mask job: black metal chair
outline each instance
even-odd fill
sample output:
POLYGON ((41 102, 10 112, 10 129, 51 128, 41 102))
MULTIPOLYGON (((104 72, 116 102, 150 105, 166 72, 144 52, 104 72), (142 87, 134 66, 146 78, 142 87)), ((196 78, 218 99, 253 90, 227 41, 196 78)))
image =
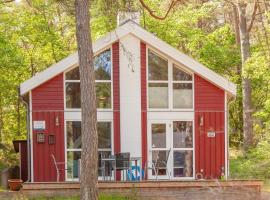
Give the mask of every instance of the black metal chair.
POLYGON ((116 171, 126 171, 123 174, 123 180, 125 180, 125 173, 127 176, 127 171, 130 170, 130 153, 117 153, 116 155, 115 153, 116 165, 116 171))

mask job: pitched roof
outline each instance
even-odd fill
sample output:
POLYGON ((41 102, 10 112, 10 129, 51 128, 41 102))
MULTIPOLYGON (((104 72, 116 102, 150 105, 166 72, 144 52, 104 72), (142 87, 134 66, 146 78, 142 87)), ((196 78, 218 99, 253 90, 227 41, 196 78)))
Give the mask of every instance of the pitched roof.
MULTIPOLYGON (((129 20, 121 26, 120 26, 100 39, 93 43, 93 49, 94 55, 101 51, 112 43, 118 40, 128 34, 132 34, 137 37, 141 40, 162 52, 170 57, 174 60, 184 65, 195 73, 199 75, 219 87, 226 91, 230 94, 234 96, 236 95, 236 85, 231 82, 208 68, 192 58, 182 53, 178 50, 168 44, 157 37, 153 34, 149 32, 144 29, 139 25, 131 20, 129 20)), ((37 74, 31 78, 27 80, 20 85, 20 94, 23 95, 45 82, 57 75, 70 68, 71 67, 78 65, 78 54, 77 52, 65 58, 59 62, 51 66, 45 70, 37 74)))

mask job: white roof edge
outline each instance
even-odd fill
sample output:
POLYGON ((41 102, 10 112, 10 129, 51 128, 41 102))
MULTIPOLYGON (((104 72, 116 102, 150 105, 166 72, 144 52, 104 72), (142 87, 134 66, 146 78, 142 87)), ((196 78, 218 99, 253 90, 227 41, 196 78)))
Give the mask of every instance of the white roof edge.
MULTIPOLYGON (((93 50, 94 54, 100 51, 110 44, 122 37, 130 33, 134 34, 137 37, 169 56, 176 61, 184 65, 189 68, 193 71, 214 84, 230 93, 231 95, 236 96, 236 85, 213 71, 208 68, 190 57, 182 53, 178 50, 168 44, 155 36, 155 35, 147 31, 134 22, 129 20, 128 22, 109 33, 105 36, 93 43, 93 50)), ((33 77, 24 82, 20 86, 20 94, 23 95, 43 83, 66 70, 71 67, 78 64, 78 54, 77 52, 67 57, 43 71, 37 74, 33 77)))

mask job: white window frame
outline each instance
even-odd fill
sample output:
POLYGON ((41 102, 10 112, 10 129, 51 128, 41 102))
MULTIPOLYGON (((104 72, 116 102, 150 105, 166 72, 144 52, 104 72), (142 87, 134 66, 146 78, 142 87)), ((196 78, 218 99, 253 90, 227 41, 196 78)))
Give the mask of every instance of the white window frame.
MULTIPOLYGON (((68 152, 77 151, 81 152, 82 151, 81 147, 80 149, 68 149, 67 146, 67 122, 70 122, 77 121, 81 122, 81 120, 77 119, 71 120, 70 118, 69 120, 65 120, 64 133, 65 133, 64 137, 65 145, 64 144, 65 148, 65 169, 68 169, 67 168, 67 154, 68 152)), ((111 151, 111 155, 114 155, 114 133, 113 120, 98 120, 97 123, 102 122, 110 122, 111 124, 111 150, 107 149, 98 149, 98 151, 111 151)), ((68 172, 65 170, 65 180, 68 181, 79 181, 79 178, 73 178, 71 179, 67 177, 68 172)), ((102 177, 99 176, 98 178, 99 180, 103 180, 102 177)), ((111 179, 113 180, 114 177, 112 175, 111 179)))
MULTIPOLYGON (((152 128, 152 124, 166 123, 166 129, 169 133, 166 133, 166 148, 155 148, 155 150, 167 150, 171 149, 170 154, 167 165, 167 167, 171 173, 171 179, 174 180, 194 180, 195 178, 195 127, 195 123, 193 119, 165 119, 163 120, 149 120, 147 124, 148 124, 147 133, 147 141, 149 141, 147 147, 147 156, 148 159, 147 164, 149 167, 152 162, 152 134, 151 130, 152 128), (182 150, 192 150, 193 155, 193 176, 191 177, 174 177, 174 170, 173 172, 174 167, 173 158, 173 153, 175 149, 175 151, 182 150), (173 122, 176 122, 174 121, 179 121, 183 122, 187 121, 188 122, 192 122, 192 137, 193 147, 191 148, 173 148, 173 122)), ((154 174, 153 176, 151 170, 148 170, 148 178, 151 179, 155 179, 155 178, 154 174)), ((160 175, 159 174, 158 179, 168 179, 169 177, 165 175, 160 175)))
MULTIPOLYGON (((112 48, 111 46, 109 47, 104 49, 96 54, 95 56, 97 56, 105 51, 110 50, 111 62, 111 80, 95 80, 95 83, 110 83, 111 87, 111 107, 109 108, 97 108, 97 111, 112 111, 113 109, 113 61, 112 48)), ((66 73, 77 67, 80 67, 77 65, 73 67, 68 69, 69 70, 64 71, 64 77, 63 75, 64 81, 63 80, 64 88, 64 107, 65 111, 81 111, 81 108, 67 108, 66 105, 66 85, 67 81, 69 83, 75 82, 73 83, 79 83, 82 81, 78 80, 66 80, 66 73)))
POLYGON ((147 45, 146 50, 146 70, 147 90, 147 110, 150 111, 194 111, 194 101, 195 96, 194 79, 194 73, 183 66, 184 65, 173 60, 159 51, 147 45), (156 81, 149 80, 148 73, 148 54, 149 50, 153 53, 162 58, 163 59, 167 60, 168 64, 168 81, 156 81), (173 108, 173 83, 192 83, 192 92, 193 96, 192 103, 192 108, 173 108), (149 83, 168 83, 168 108, 150 108, 149 105, 149 83), (173 81, 173 65, 174 65, 178 66, 181 70, 191 75, 192 77, 192 81, 173 81))

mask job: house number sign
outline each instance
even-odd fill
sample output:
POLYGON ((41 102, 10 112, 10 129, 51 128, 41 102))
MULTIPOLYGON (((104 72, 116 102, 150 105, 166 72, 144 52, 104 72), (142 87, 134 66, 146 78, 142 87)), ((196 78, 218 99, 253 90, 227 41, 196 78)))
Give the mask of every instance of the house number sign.
POLYGON ((207 136, 212 138, 215 137, 215 131, 208 131, 207 134, 207 136))
POLYGON ((33 129, 36 130, 45 130, 45 121, 34 121, 33 125, 33 129))

